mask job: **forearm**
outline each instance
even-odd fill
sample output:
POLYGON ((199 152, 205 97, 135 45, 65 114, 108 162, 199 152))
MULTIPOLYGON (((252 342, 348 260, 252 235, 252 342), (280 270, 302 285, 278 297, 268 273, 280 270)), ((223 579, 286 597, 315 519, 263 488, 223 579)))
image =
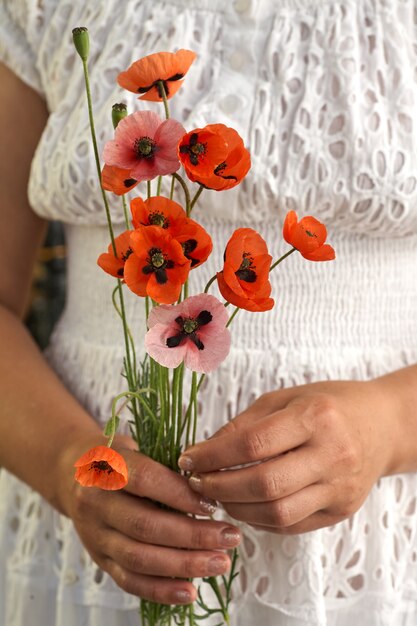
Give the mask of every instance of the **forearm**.
POLYGON ((387 475, 417 471, 417 364, 393 372, 376 379, 371 383, 384 401, 384 410, 392 413, 392 444, 393 452, 392 459, 387 475))
POLYGON ((65 513, 64 499, 61 495, 67 486, 61 480, 70 480, 69 470, 77 452, 88 448, 92 442, 96 443, 101 440, 100 428, 72 395, 68 392, 49 366, 21 322, 5 308, 0 307, 0 344, 2 348, 0 358, 0 392, 2 400, 0 410, 0 464, 43 495, 57 509, 65 513))

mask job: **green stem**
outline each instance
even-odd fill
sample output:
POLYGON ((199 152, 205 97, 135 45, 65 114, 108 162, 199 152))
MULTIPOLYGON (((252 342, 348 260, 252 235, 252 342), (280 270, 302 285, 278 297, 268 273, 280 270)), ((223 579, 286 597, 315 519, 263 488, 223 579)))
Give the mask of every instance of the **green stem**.
POLYGON ((200 196, 204 189, 204 188, 201 184, 198 190, 194 196, 190 204, 190 214, 200 196))
POLYGON ((270 269, 270 273, 276 267, 285 259, 290 255, 298 249, 295 248, 293 248, 281 257, 274 263, 273 264, 270 269))
POLYGON ((123 194, 122 199, 122 201, 124 214, 126 226, 127 229, 130 229, 130 222, 128 214, 128 210, 125 196, 123 194))
POLYGON ((233 320, 239 311, 241 309, 238 307, 236 307, 234 311, 230 317, 226 325, 226 328, 230 326, 233 320))
POLYGON ((175 173, 171 174, 180 184, 184 192, 186 204, 186 213, 188 217, 190 213, 190 206, 191 202, 190 195, 187 184, 186 184, 184 180, 179 174, 175 173))
POLYGON ((113 252, 117 259, 117 252, 116 248, 113 228, 111 218, 110 210, 106 194, 101 183, 101 170, 96 137, 93 113, 88 68, 87 61, 83 59, 82 61, 83 65, 85 85, 87 98, 88 110, 90 127, 94 153, 98 179, 99 179, 101 192, 105 208, 107 220, 111 241, 113 252))
POLYGON ((214 275, 208 282, 204 290, 204 293, 208 293, 208 291, 213 282, 217 279, 217 275, 214 275))
POLYGON ((158 177, 157 186, 157 190, 156 194, 158 197, 161 193, 162 180, 162 176, 160 176, 158 177))
POLYGON ((171 180, 170 197, 171 201, 173 199, 175 187, 175 179, 172 175, 171 180))
POLYGON ((151 193, 151 182, 149 179, 147 182, 147 197, 150 198, 152 194, 151 193))
POLYGON ((169 119, 170 117, 169 107, 168 103, 165 89, 163 81, 158 81, 158 89, 162 97, 163 102, 164 106, 166 119, 169 119))

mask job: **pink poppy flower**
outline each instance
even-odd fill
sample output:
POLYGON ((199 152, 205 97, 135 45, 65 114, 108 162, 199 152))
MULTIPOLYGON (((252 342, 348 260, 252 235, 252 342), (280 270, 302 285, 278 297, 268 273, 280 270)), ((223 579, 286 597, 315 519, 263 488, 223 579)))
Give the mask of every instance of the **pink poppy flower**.
POLYGON ((179 169, 180 163, 177 153, 177 146, 179 141, 186 132, 182 125, 174 119, 163 120, 155 113, 151 111, 138 111, 126 117, 120 121, 115 131, 115 136, 114 140, 107 142, 104 149, 104 160, 106 165, 121 168, 129 172, 129 177, 139 182, 149 180, 161 175, 171 174, 179 169))
POLYGON ((226 327, 228 315, 224 305, 214 296, 207 294, 201 294, 189 297, 179 304, 175 305, 161 305, 153 308, 148 318, 148 331, 145 337, 145 346, 148 353, 154 360, 165 367, 174 368, 184 362, 186 367, 197 372, 207 373, 217 368, 229 353, 231 341, 230 331, 226 327))

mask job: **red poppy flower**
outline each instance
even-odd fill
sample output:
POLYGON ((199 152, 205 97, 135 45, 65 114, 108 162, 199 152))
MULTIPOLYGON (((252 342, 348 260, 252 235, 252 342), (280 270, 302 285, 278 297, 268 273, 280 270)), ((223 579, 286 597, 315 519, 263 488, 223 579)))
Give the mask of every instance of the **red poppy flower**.
POLYGON ((82 485, 86 487, 97 487, 107 490, 116 490, 121 489, 128 483, 128 472, 126 463, 124 459, 118 452, 106 446, 98 446, 89 450, 77 460, 74 465, 77 469, 75 475, 75 479, 82 485))
POLYGON ((123 278, 125 262, 133 251, 131 246, 130 237, 132 231, 128 230, 115 238, 115 242, 117 257, 114 254, 112 244, 108 245, 108 252, 100 255, 96 263, 107 273, 118 278, 123 278))
POLYGON ((298 222, 296 211, 290 211, 286 216, 283 228, 283 236, 285 241, 297 249, 304 258, 313 261, 326 261, 335 259, 335 251, 331 246, 325 243, 327 236, 327 231, 325 226, 315 218, 311 216, 307 216, 303 218, 298 222))
POLYGON ((211 253, 213 248, 212 240, 210 236, 202 226, 192 219, 188 218, 186 222, 182 227, 181 232, 175 235, 175 239, 181 244, 185 257, 191 261, 191 269, 193 269, 205 262, 211 253))
POLYGON ((190 218, 187 218, 185 211, 179 204, 163 196, 154 196, 144 201, 140 198, 136 198, 131 201, 132 224, 136 228, 153 225, 160 226, 182 245, 184 256, 191 261, 191 270, 206 261, 212 250, 212 242, 211 238, 204 228, 190 218))
POLYGON ((123 169, 118 167, 105 164, 102 171, 101 176, 102 185, 103 189, 110 191, 118 195, 123 195, 135 187, 140 181, 130 177, 130 170, 123 169))
POLYGON ((268 253, 266 244, 262 237, 255 230, 248 228, 240 228, 234 232, 226 247, 223 271, 217 274, 218 285, 221 293, 226 300, 236 306, 251 311, 265 311, 271 309, 274 305, 274 300, 270 298, 271 288, 269 280, 269 272, 272 258, 268 253))
POLYGON ((179 89, 183 83, 183 79, 196 57, 195 53, 186 49, 181 49, 174 53, 166 52, 154 53, 136 61, 130 66, 128 70, 120 73, 117 80, 120 86, 134 93, 142 94, 139 98, 143 100, 154 101, 162 101, 162 93, 160 92, 159 81, 163 83, 167 99, 171 98, 179 89))
POLYGON ((153 196, 145 200, 139 197, 132 199, 130 205, 132 217, 132 223, 135 229, 143 226, 159 226, 168 232, 173 236, 180 232, 187 219, 186 213, 180 204, 170 199, 163 196, 153 196))
POLYGON ((134 253, 130 255, 126 262, 124 270, 124 280, 131 290, 141 296, 149 296, 158 303, 171 304, 178 300, 181 291, 181 287, 187 279, 190 269, 191 261, 185 257, 181 244, 162 228, 158 226, 150 226, 135 230, 131 235, 131 243, 134 253))
POLYGON ((180 165, 177 154, 177 145, 185 130, 179 122, 173 119, 163 120, 155 113, 151 111, 137 111, 121 120, 115 130, 114 140, 107 142, 104 149, 104 160, 107 165, 114 166, 129 172, 129 178, 139 182, 152 179, 160 175, 171 174, 179 169, 180 165))
POLYGON ((249 151, 244 147, 243 141, 236 131, 222 124, 211 124, 202 129, 197 129, 184 136, 179 145, 179 157, 189 178, 207 188, 219 191, 229 189, 239 184, 249 171, 251 163, 249 151))

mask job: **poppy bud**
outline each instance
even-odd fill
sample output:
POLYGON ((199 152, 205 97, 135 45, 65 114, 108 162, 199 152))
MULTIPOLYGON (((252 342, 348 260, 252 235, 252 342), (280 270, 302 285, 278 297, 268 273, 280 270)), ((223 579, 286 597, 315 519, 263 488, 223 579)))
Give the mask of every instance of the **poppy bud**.
POLYGON ((112 121, 114 129, 116 129, 120 121, 126 117, 127 115, 127 108, 126 104, 122 103, 117 103, 112 106, 112 121))
POLYGON ((74 44, 77 51, 82 60, 85 61, 87 60, 89 52, 89 38, 88 29, 85 27, 77 27, 72 30, 74 44))

